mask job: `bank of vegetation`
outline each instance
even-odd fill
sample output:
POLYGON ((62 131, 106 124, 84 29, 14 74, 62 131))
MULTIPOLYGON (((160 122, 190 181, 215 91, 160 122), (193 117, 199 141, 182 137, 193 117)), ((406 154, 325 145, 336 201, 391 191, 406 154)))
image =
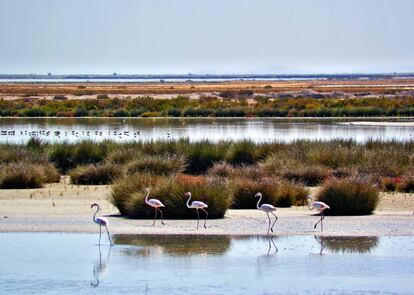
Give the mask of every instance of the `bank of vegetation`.
POLYGON ((310 186, 321 186, 315 197, 330 204, 332 208, 331 214, 368 214, 374 210, 378 202, 378 191, 414 192, 414 142, 391 142, 369 141, 361 144, 348 140, 335 140, 327 142, 302 140, 290 143, 254 143, 250 141, 192 142, 187 140, 117 143, 113 141, 46 144, 37 139, 31 139, 26 145, 0 144, 0 189, 43 187, 44 183, 58 182, 61 175, 68 175, 73 184, 113 184, 110 199, 123 215, 133 218, 149 217, 150 213, 143 202, 145 187, 152 187, 151 195, 161 200, 167 205, 166 218, 187 218, 195 217, 185 209, 184 192, 191 191, 194 198, 209 203, 211 217, 222 217, 228 208, 244 209, 255 208, 254 194, 260 191, 263 195, 263 201, 281 207, 305 205, 310 186))
POLYGON ((274 98, 264 95, 256 95, 250 90, 233 91, 227 91, 220 93, 216 96, 202 96, 198 99, 192 99, 181 95, 171 99, 157 99, 150 96, 118 98, 103 94, 97 95, 96 99, 69 99, 64 95, 56 95, 53 100, 33 98, 26 98, 11 100, 0 100, 0 116, 25 117, 167 117, 384 117, 391 116, 396 117, 414 116, 414 101, 411 96, 391 97, 348 98, 324 97, 280 97, 274 98))

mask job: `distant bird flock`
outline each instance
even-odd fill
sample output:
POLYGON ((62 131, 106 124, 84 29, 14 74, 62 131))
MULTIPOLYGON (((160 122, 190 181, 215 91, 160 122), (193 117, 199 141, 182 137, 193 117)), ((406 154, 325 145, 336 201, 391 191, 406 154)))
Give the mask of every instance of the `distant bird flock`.
MULTIPOLYGON (((268 218, 268 225, 267 234, 273 233, 274 226, 278 219, 275 213, 276 207, 270 204, 260 204, 262 197, 262 193, 258 192, 255 196, 258 200, 256 207, 259 210, 265 212, 268 218), (269 214, 273 215, 275 218, 272 224, 272 222, 269 214)), ((184 197, 188 198, 186 204, 187 208, 196 210, 197 216, 197 229, 198 231, 200 218, 199 209, 205 213, 204 228, 207 228, 208 211, 206 210, 209 206, 205 203, 200 201, 193 201, 190 203, 192 196, 191 192, 185 192, 184 197)), ((330 206, 323 202, 314 200, 310 195, 308 198, 308 208, 311 210, 315 209, 318 211, 320 218, 314 225, 315 230, 319 223, 321 227, 321 231, 323 231, 323 221, 325 217, 323 212, 328 209, 330 209, 330 206)), ((154 226, 157 218, 158 212, 160 212, 161 224, 165 225, 163 218, 163 213, 161 209, 166 206, 158 199, 148 199, 150 194, 150 188, 145 188, 146 195, 144 201, 148 205, 154 209, 154 218, 152 226, 154 226)), ((106 229, 111 246, 113 245, 110 237, 108 227, 109 223, 107 219, 103 217, 96 217, 96 215, 100 209, 99 204, 95 203, 90 208, 97 207, 97 209, 93 217, 94 222, 99 225, 100 232, 99 239, 99 245, 101 240, 101 229, 103 225, 106 229)))

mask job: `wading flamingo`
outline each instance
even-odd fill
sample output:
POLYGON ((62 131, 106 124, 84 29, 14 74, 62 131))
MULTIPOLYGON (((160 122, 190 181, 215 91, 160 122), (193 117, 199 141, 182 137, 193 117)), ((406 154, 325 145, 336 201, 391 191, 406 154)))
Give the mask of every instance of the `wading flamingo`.
POLYGON ((191 204, 189 203, 191 198, 192 197, 191 192, 187 192, 186 194, 185 192, 185 197, 188 197, 187 203, 186 204, 188 208, 192 209, 196 209, 198 219, 197 224, 197 230, 199 227, 199 219, 200 221, 199 210, 200 210, 204 211, 206 215, 204 225, 205 228, 207 228, 206 223, 208 216, 208 212, 203 208, 208 208, 208 206, 206 203, 199 201, 193 201, 191 204))
POLYGON ((273 232, 273 228, 278 218, 274 213, 275 210, 276 212, 276 207, 270 204, 263 204, 259 206, 260 203, 262 199, 262 193, 258 192, 255 196, 255 198, 259 198, 259 199, 257 203, 257 209, 262 211, 266 213, 269 221, 268 228, 268 234, 270 234, 270 231, 273 232), (269 213, 273 215, 276 218, 271 226, 271 217, 270 219, 269 213))
POLYGON ((165 207, 160 200, 156 199, 148 199, 150 193, 150 189, 148 188, 145 189, 146 193, 145 202, 145 203, 154 208, 155 213, 153 225, 154 227, 157 216, 157 211, 159 211, 161 215, 161 222, 164 226, 165 224, 163 221, 163 213, 160 207, 165 207))
POLYGON ((101 238, 102 226, 104 226, 107 232, 108 238, 111 246, 113 246, 113 245, 108 229, 109 222, 107 218, 103 217, 96 217, 96 215, 100 209, 99 205, 97 203, 93 203, 90 208, 97 207, 96 211, 93 216, 93 220, 95 223, 99 225, 100 234, 99 237, 99 246, 101 242, 101 238))
POLYGON ((314 201, 314 200, 310 195, 307 199, 308 201, 308 208, 311 210, 316 209, 321 217, 319 221, 314 225, 314 229, 316 229, 317 226, 320 222, 321 226, 321 230, 323 233, 323 220, 325 217, 323 213, 325 209, 330 209, 330 206, 323 202, 319 201, 314 201))

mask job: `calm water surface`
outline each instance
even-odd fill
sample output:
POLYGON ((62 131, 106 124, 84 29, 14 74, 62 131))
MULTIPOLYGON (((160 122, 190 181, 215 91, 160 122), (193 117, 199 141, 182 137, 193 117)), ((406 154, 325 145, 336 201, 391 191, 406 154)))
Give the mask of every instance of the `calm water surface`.
POLYGON ((198 141, 207 139, 211 141, 251 139, 256 142, 277 141, 289 142, 300 139, 318 140, 345 139, 352 139, 359 142, 364 142, 370 139, 406 141, 414 139, 414 126, 364 126, 348 124, 353 121, 362 121, 358 119, 324 119, 293 119, 227 118, 137 118, 0 118, 0 142, 20 143, 25 142, 31 137, 35 136, 50 142, 59 142, 63 141, 74 142, 87 139, 98 141, 109 139, 119 141, 127 141, 140 140, 144 141, 188 138, 192 141, 198 141))
POLYGON ((357 238, 341 237, 320 238, 310 237, 276 237, 271 240, 263 237, 235 238, 228 237, 138 236, 114 236, 115 246, 96 245, 98 235, 84 234, 1 233, 0 238, 0 294, 287 294, 413 294, 414 268, 414 237, 361 237, 357 238))

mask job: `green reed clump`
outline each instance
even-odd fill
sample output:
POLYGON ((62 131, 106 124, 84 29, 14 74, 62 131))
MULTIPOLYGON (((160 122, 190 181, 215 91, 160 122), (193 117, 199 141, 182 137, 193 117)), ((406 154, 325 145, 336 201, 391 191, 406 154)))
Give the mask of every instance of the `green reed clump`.
POLYGON ((316 186, 322 183, 326 179, 330 176, 330 170, 324 167, 311 166, 309 167, 302 167, 298 169, 290 170, 283 172, 282 178, 295 182, 298 182, 308 186, 316 186))
POLYGON ((155 156, 146 155, 142 156, 139 156, 134 160, 126 164, 126 170, 128 174, 141 173, 149 173, 157 175, 169 175, 177 173, 184 171, 186 164, 184 158, 179 156, 155 156))
POLYGON ((143 194, 146 187, 151 187, 149 188, 157 187, 166 178, 146 173, 136 173, 136 174, 129 176, 117 179, 111 189, 110 198, 111 203, 118 209, 121 215, 125 216, 129 216, 134 208, 135 198, 139 197, 143 194))
POLYGON ((60 176, 54 168, 53 166, 49 165, 36 164, 32 163, 18 162, 20 163, 13 163, 5 164, 0 166, 0 189, 17 189, 38 188, 43 187, 44 184, 50 182, 59 182, 60 176))
POLYGON ((266 178, 259 180, 253 180, 246 178, 236 178, 231 181, 230 185, 233 195, 233 208, 238 209, 252 209, 256 208, 257 202, 258 200, 254 198, 256 193, 261 192, 263 197, 262 203, 268 203, 278 207, 289 207, 293 205, 304 205, 309 192, 303 185, 271 178, 266 178))
POLYGON ((120 147, 110 151, 106 157, 106 161, 113 164, 125 164, 135 159, 140 156, 140 152, 137 148, 129 147, 120 147))
POLYGON ((139 173, 120 180, 116 182, 112 189, 111 198, 112 203, 118 208, 122 215, 132 218, 153 218, 154 214, 154 210, 144 202, 145 194, 144 187, 151 187, 150 198, 156 198, 162 201, 166 207, 163 210, 165 218, 196 218, 196 213, 186 207, 186 203, 185 192, 191 192, 194 200, 202 201, 208 204, 209 218, 222 218, 231 203, 231 194, 224 182, 220 179, 216 178, 208 178, 201 176, 193 176, 181 174, 171 177, 157 176, 139 173))
POLYGON ((204 141, 200 142, 192 143, 186 147, 186 157, 187 163, 186 172, 192 174, 200 174, 204 173, 211 167, 216 163, 224 160, 225 156, 229 143, 227 142, 222 142, 215 144, 208 141, 204 141))
POLYGON ((239 142, 235 142, 231 144, 225 159, 230 163, 234 165, 250 165, 255 163, 262 159, 264 156, 261 151, 261 144, 256 144, 250 140, 244 140, 239 142))
POLYGON ((353 179, 343 179, 339 180, 333 180, 326 182, 316 195, 316 199, 329 205, 332 208, 326 211, 327 214, 338 215, 362 215, 371 214, 375 209, 379 200, 379 194, 377 189, 371 184, 353 179))
POLYGON ((118 165, 108 164, 97 164, 99 165, 88 164, 90 165, 78 166, 68 172, 70 177, 71 183, 79 185, 102 185, 111 183, 122 175, 122 169, 118 165))
POLYGON ((61 144, 55 144, 51 146, 48 155, 49 153, 49 160, 63 173, 75 167, 77 165, 76 164, 73 160, 74 149, 74 145, 72 144, 67 143, 63 143, 61 144))

